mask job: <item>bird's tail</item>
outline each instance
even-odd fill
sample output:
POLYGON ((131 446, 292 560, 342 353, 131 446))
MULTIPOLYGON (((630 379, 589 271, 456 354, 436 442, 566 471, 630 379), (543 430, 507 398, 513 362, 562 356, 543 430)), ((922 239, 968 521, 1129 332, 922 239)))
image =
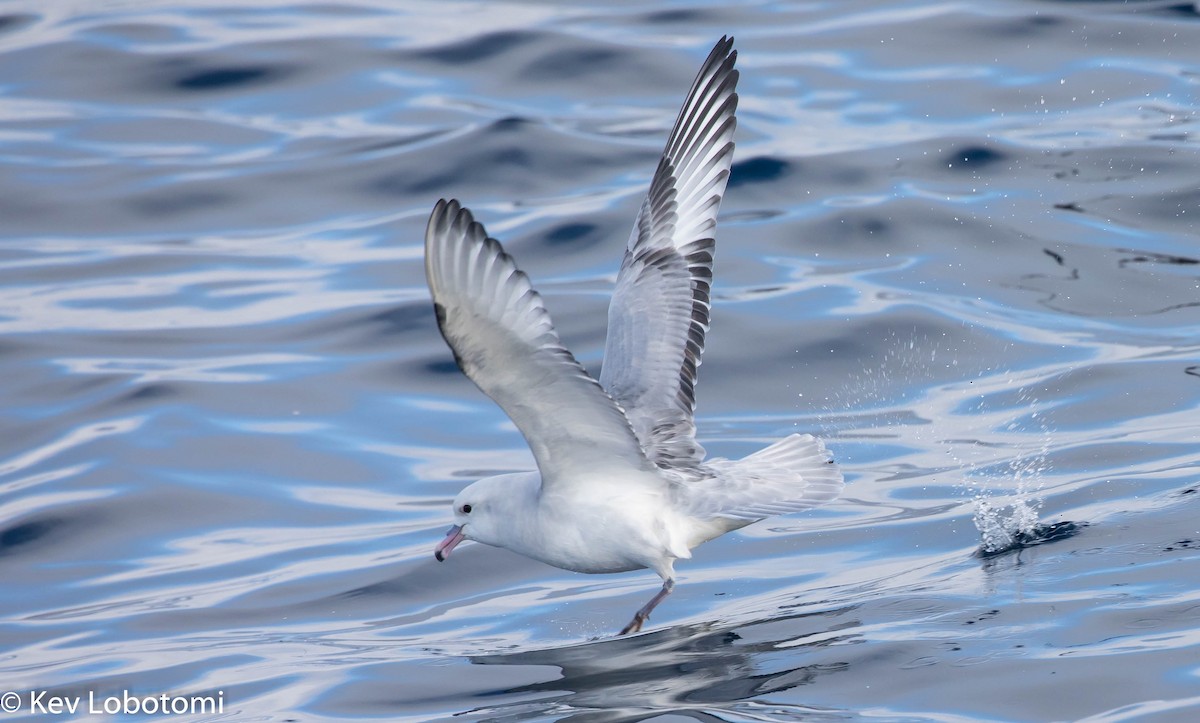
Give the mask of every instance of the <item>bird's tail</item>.
POLYGON ((732 464, 733 477, 753 482, 736 505, 719 511, 721 517, 744 520, 756 520, 775 515, 812 508, 833 500, 839 496, 844 486, 842 473, 821 440, 809 434, 793 434, 732 464))

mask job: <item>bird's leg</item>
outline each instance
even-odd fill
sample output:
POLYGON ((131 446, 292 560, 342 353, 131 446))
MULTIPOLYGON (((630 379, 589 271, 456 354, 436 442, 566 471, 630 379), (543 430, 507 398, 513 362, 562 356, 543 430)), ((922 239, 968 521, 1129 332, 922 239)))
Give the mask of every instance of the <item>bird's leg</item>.
POLYGON ((674 582, 673 578, 666 578, 659 592, 655 594, 647 604, 637 611, 630 623, 621 630, 617 635, 622 635, 639 632, 653 609, 672 592, 674 586, 674 582))

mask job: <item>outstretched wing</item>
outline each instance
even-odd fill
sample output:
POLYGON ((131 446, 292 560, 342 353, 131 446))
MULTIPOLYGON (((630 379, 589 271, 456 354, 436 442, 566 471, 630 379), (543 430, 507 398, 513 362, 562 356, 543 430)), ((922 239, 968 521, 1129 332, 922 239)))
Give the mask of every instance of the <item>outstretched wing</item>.
POLYGON ((485 393, 497 402, 519 429, 532 450, 545 484, 571 477, 571 473, 622 464, 643 469, 651 468, 623 412, 561 343, 540 297, 507 253, 456 200, 437 202, 426 229, 426 272, 441 333, 449 345, 461 370, 485 393))
POLYGON ((630 237, 609 310, 609 326, 600 383, 623 408, 649 459, 662 467, 688 467, 699 463, 706 453, 694 438, 694 385, 709 322, 709 298, 716 216, 732 163, 738 72, 733 68, 736 58, 732 38, 722 38, 711 52, 695 80, 679 114, 630 237))

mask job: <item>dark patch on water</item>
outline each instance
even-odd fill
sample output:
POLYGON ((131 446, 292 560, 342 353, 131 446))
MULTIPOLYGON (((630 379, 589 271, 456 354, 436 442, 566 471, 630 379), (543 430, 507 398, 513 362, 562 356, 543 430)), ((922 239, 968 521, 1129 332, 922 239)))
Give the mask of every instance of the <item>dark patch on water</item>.
POLYGON ((132 402, 155 401, 178 396, 181 392, 176 385, 165 383, 149 383, 141 386, 123 397, 121 402, 132 402))
POLYGON ((436 328, 436 317, 433 303, 426 298, 372 309, 358 309, 351 313, 332 315, 328 318, 315 319, 287 335, 288 343, 310 343, 316 339, 327 348, 345 351, 352 349, 376 351, 382 348, 395 350, 398 341, 402 346, 412 343, 410 339, 440 340, 436 328))
POLYGON ((1067 202, 1063 203, 1058 203, 1054 204, 1054 208, 1061 210, 1065 210, 1083 213, 1084 209, 1079 206, 1077 202, 1067 202))
POLYGON ((523 77, 536 81, 550 81, 574 78, 581 73, 601 67, 611 66, 625 57, 613 49, 602 47, 560 49, 547 54, 528 64, 523 71, 523 77))
POLYGON ((530 119, 518 116, 509 116, 497 120, 488 126, 487 131, 490 132, 503 133, 519 131, 531 126, 535 124, 530 119))
POLYGON ((235 199, 231 195, 213 190, 194 190, 172 189, 164 192, 155 192, 128 199, 124 203, 129 209, 146 216, 171 216, 212 209, 231 202, 235 199))
POLYGON ((372 327, 379 333, 383 335, 397 335, 431 326, 435 318, 434 308, 432 302, 423 301, 404 304, 372 314, 362 319, 362 323, 372 327))
POLYGON ((998 19, 993 23, 989 23, 979 29, 986 32, 989 37, 996 38, 1004 37, 1019 38, 1028 38, 1040 32, 1063 24, 1064 19, 1060 17, 1042 14, 1035 14, 1030 16, 1008 19, 998 19))
POLYGON ((551 245, 575 245, 579 246, 592 245, 596 242, 603 240, 602 236, 597 234, 598 226, 590 223, 568 223, 556 227, 546 234, 545 241, 551 245))
POLYGON ((245 66, 241 67, 226 67, 197 70, 188 70, 173 81, 174 87, 187 91, 211 91, 228 90, 235 87, 260 85, 283 78, 291 74, 291 70, 283 67, 261 66, 245 66))
POLYGON ((36 22, 38 20, 38 16, 27 14, 13 14, 0 16, 0 33, 16 32, 22 30, 36 22))
POLYGON ((1019 531, 1012 534, 1012 543, 1003 547, 992 550, 978 549, 974 555, 986 559, 1023 549, 1066 539, 1079 534, 1088 523, 1084 522, 1061 521, 1054 523, 1045 523, 1036 525, 1031 531, 1019 531))
POLYGON ((1183 539, 1164 547, 1164 552, 1169 552, 1179 550, 1191 550, 1200 547, 1200 542, 1192 539, 1183 539))
POLYGON ((956 170, 974 170, 1001 162, 1008 159, 1008 155, 984 146, 967 146, 951 153, 942 161, 948 168, 956 170))
POLYGON ((439 360, 425 364, 425 369, 432 373, 440 375, 458 375, 461 371, 457 363, 451 360, 439 360))
POLYGON ((790 171, 790 163, 779 159, 766 157, 758 157, 739 162, 735 162, 732 166, 728 186, 730 188, 776 180, 790 171))
POLYGON ((648 13, 642 16, 642 20, 648 23, 675 25, 703 20, 708 14, 696 8, 687 8, 685 9, 677 9, 658 11, 648 13))
POLYGON ((20 523, 0 531, 0 556, 11 554, 15 553, 15 548, 24 547, 46 538, 62 527, 65 521, 59 518, 48 517, 20 523))
POLYGON ((1190 375, 1200 377, 1200 365, 1188 366, 1190 367, 1185 368, 1184 373, 1190 375))
POLYGON ((1148 136, 1148 140, 1152 141, 1156 141, 1176 143, 1185 143, 1189 141, 1190 135, 1186 132, 1180 132, 1178 133, 1153 133, 1148 136))
POLYGON ((1179 4, 1166 6, 1158 9, 1158 11, 1165 15, 1175 15, 1187 17, 1193 19, 1200 17, 1200 10, 1195 3, 1181 3, 1179 4))
POLYGON ((269 75, 267 70, 259 68, 225 68, 198 72, 177 79, 176 86, 184 90, 212 90, 249 83, 265 78, 269 75))
POLYGON ((535 35, 529 32, 503 31, 470 38, 461 42, 422 51, 417 56, 448 64, 463 65, 476 63, 493 58, 517 47, 532 42, 535 35))

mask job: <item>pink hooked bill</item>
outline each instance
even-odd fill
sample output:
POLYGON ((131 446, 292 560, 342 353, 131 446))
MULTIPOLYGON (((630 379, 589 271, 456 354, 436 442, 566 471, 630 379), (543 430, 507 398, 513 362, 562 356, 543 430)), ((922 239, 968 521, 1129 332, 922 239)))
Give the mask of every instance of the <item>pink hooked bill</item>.
POLYGON ((456 546, 465 539, 462 526, 458 525, 454 525, 449 529, 445 538, 436 547, 434 553, 435 557, 439 562, 443 561, 456 546))

